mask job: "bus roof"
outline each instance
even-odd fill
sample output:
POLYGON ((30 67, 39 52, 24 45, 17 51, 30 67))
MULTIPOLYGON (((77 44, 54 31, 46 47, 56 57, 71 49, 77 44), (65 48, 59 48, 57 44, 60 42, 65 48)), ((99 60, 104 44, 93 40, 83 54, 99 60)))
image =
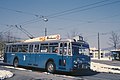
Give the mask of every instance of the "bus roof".
POLYGON ((32 44, 39 43, 49 43, 62 42, 74 42, 74 40, 70 39, 61 39, 59 40, 55 40, 43 41, 36 41, 32 42, 34 41, 30 42, 24 42, 24 41, 12 43, 6 43, 6 45, 16 45, 19 44, 17 45, 22 44, 27 44, 34 43, 32 44))
POLYGON ((82 40, 80 39, 73 39, 75 38, 71 39, 61 39, 59 34, 55 35, 53 35, 40 37, 35 38, 26 40, 24 41, 13 43, 6 43, 6 45, 14 45, 25 44, 29 44, 33 43, 31 44, 44 43, 54 43, 57 42, 55 43, 60 42, 76 42, 81 43, 85 44, 83 43, 87 44, 84 40, 83 42, 83 38, 82 40))

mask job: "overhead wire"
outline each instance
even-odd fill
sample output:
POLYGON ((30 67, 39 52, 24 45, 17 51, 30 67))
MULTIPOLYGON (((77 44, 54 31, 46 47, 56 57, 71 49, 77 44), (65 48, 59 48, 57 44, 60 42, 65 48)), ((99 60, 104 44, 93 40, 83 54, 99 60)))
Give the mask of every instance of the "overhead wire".
POLYGON ((39 16, 39 15, 32 13, 22 11, 18 10, 16 10, 8 8, 2 7, 0 6, 1 9, 3 9, 15 12, 25 14, 29 15, 33 15, 37 17, 39 16))
MULTIPOLYGON (((49 15, 45 16, 48 18, 53 18, 61 16, 70 14, 83 11, 95 8, 107 5, 116 3, 120 2, 119 0, 117 1, 112 2, 108 3, 105 3, 106 2, 111 0, 102 0, 104 1, 100 1, 93 3, 82 6, 70 9, 56 13, 49 15), (103 4, 100 3, 104 3, 106 4, 103 4), (93 7, 90 7, 88 6, 92 6, 93 7), (96 4, 102 4, 98 5, 96 4), (93 6, 95 5, 96 5, 98 6, 93 6), (86 8, 87 7, 89 8, 86 8), (79 9, 80 9, 80 10, 79 11, 79 9)), ((10 11, 14 11, 15 12, 24 14, 33 15, 37 17, 37 19, 33 19, 28 21, 26 21, 22 23, 19 24, 24 24, 25 25, 30 23, 34 23, 42 20, 39 20, 39 19, 44 17, 41 15, 31 13, 18 10, 11 9, 3 7, 0 6, 1 9, 5 9, 10 11)))
MULTIPOLYGON (((98 4, 109 1, 111 0, 104 0, 102 1, 101 1, 93 3, 86 5, 78 7, 71 9, 70 9, 60 12, 49 15, 48 14, 49 17, 54 15, 61 14, 62 12, 62 14, 66 12, 72 11, 78 9, 90 6, 98 4)), ((31 15, 33 15, 37 17, 41 16, 43 15, 40 15, 32 13, 26 12, 19 10, 12 9, 3 7, 0 6, 1 9, 3 9, 16 12, 19 13, 31 15)))
POLYGON ((68 12, 73 11, 78 9, 83 8, 94 5, 98 4, 109 1, 110 0, 104 0, 102 1, 101 1, 89 4, 82 6, 70 9, 60 12, 49 15, 46 16, 50 17, 56 15, 62 14, 68 12))
MULTIPOLYGON (((111 34, 112 31, 107 32, 99 33, 99 35, 103 36, 111 34)), ((90 35, 85 37, 85 38, 92 37, 97 37, 98 36, 96 32, 96 35, 90 35)), ((113 32, 120 32, 120 28, 119 30, 113 30, 113 32)))
POLYGON ((39 21, 43 21, 42 20, 46 22, 45 19, 49 20, 44 16, 40 16, 35 19, 29 20, 24 22, 18 23, 18 25, 22 25, 31 24, 39 21))
MULTIPOLYGON (((57 13, 56 13, 49 15, 45 16, 48 18, 53 18, 51 17, 62 13, 63 13, 74 10, 81 8, 87 7, 93 5, 94 5, 108 1, 110 0, 104 0, 102 1, 101 1, 90 4, 79 7, 78 7, 71 9, 67 10, 57 13)), ((31 20, 30 20, 22 23, 21 25, 31 24, 42 20, 39 20, 39 18, 31 20)))
POLYGON ((3 24, 1 24, 8 27, 6 28, 5 29, 0 32, 2 33, 6 33, 14 28, 13 25, 3 24))
MULTIPOLYGON (((66 15, 79 12, 84 11, 91 9, 92 9, 105 6, 108 5, 118 3, 120 2, 120 0, 107 3, 101 4, 100 3, 106 2, 111 0, 102 0, 104 1, 97 2, 83 6, 71 9, 57 13, 45 16, 50 19, 51 18, 56 18, 57 17, 66 15), (96 5, 99 4, 101 5, 96 5), (94 6, 95 5, 97 6, 94 6), (89 8, 89 6, 90 6, 90 7, 89 8)), ((28 23, 34 23, 42 20, 39 20, 39 17, 38 19, 37 17, 38 20, 35 20, 36 21, 32 20, 34 21, 30 20, 31 21, 33 22, 29 22, 28 20, 28 23)), ((25 23, 25 25, 26 25, 26 24, 25 23)))
MULTIPOLYGON (((103 4, 100 3, 104 3, 111 0, 102 0, 104 1, 100 1, 93 3, 82 6, 70 9, 56 13, 49 15, 46 16, 48 18, 53 18, 61 16, 70 14, 82 11, 89 10, 90 9, 99 7, 111 4, 115 3, 120 2, 120 1, 116 1, 109 3, 103 4), (101 5, 97 5, 98 4, 102 4, 101 5), (93 6, 96 5, 98 6, 93 6), (93 7, 90 7, 91 6, 93 7), (86 7, 87 7, 87 8, 86 9, 86 7)), ((0 6, 1 9, 4 9, 12 11, 19 13, 28 14, 29 15, 33 15, 37 17, 37 19, 33 19, 28 21, 22 22, 24 23, 20 23, 18 24, 24 25, 37 22, 42 20, 39 20, 44 17, 44 16, 40 15, 40 16, 37 14, 36 14, 25 12, 18 10, 11 9, 3 7, 0 6)))
MULTIPOLYGON (((25 24, 29 23, 27 24, 32 23, 37 20, 44 17, 45 16, 37 14, 26 12, 22 11, 13 9, 2 7, 0 5, 0 9, 8 10, 11 11, 24 14, 31 15, 35 16, 36 17, 38 18, 27 21, 21 23, 23 24, 25 24)), ((19 24, 21 24, 20 22, 19 24)))
MULTIPOLYGON (((111 0, 104 0, 102 1, 101 1, 90 4, 79 7, 78 7, 71 9, 67 10, 57 13, 56 13, 46 16, 48 18, 53 18, 61 16, 70 14, 78 12, 84 11, 95 8, 108 5, 118 3, 120 2, 119 0, 117 1, 110 2, 108 3, 104 3, 111 0), (105 4, 100 4, 103 3, 105 4), (99 4, 101 5, 96 5, 99 4), (95 5, 95 6, 94 7, 94 5, 95 5)), ((34 23, 42 20, 39 18, 43 18, 44 17, 39 17, 39 15, 31 13, 29 13, 17 10, 10 9, 1 7, 0 8, 13 11, 20 13, 26 14, 33 15, 37 17, 37 19, 30 20, 22 23, 21 22, 21 26, 23 23, 25 26, 25 22, 26 24, 34 23)))
MULTIPOLYGON (((96 7, 100 7, 103 6, 101 7, 108 5, 118 3, 120 2, 120 0, 116 1, 114 1, 112 2, 99 5, 86 8, 79 10, 68 12, 61 14, 49 17, 47 18, 53 18, 61 16, 70 14, 79 12, 84 11, 91 9, 98 8, 96 7)), ((95 3, 95 5, 96 5, 96 4, 95 3)))

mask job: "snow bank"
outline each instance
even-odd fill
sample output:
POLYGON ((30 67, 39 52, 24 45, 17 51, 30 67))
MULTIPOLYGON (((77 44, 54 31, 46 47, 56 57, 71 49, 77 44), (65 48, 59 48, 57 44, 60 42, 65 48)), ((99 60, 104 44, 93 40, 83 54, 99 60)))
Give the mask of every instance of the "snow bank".
POLYGON ((11 69, 22 70, 27 70, 27 69, 14 67, 12 66, 1 66, 3 67, 11 69))
POLYGON ((113 66, 99 63, 91 62, 91 68, 93 71, 102 72, 115 73, 119 73, 120 75, 120 67, 118 66, 113 66))
POLYGON ((0 80, 1 80, 12 77, 13 75, 13 73, 9 71, 4 70, 0 70, 0 80))

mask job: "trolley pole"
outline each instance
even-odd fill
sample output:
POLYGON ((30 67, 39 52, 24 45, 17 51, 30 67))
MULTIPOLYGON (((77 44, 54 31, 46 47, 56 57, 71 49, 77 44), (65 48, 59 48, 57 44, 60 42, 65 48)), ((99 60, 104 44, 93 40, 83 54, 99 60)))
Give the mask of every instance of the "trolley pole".
POLYGON ((98 33, 98 59, 100 59, 100 43, 99 32, 98 33))

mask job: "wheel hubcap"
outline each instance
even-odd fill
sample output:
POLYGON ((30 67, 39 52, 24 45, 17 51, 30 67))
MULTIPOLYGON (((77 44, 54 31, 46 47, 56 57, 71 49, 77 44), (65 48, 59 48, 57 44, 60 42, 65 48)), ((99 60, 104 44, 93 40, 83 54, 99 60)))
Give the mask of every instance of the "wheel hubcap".
POLYGON ((54 67, 51 63, 48 67, 48 71, 51 72, 52 72, 54 67))

